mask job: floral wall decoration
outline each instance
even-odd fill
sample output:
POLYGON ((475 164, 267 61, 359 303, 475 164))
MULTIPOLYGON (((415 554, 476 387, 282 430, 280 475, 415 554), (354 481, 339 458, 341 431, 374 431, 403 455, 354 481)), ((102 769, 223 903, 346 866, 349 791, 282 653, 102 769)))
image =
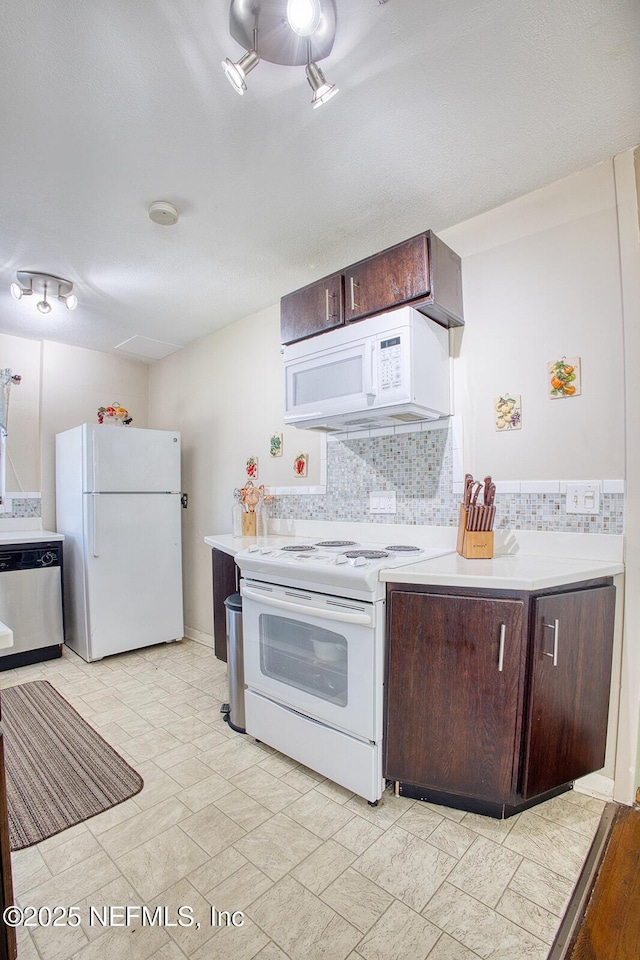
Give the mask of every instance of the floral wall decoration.
POLYGON ((246 460, 246 473, 248 477, 252 480, 257 479, 258 475, 258 458, 253 456, 249 456, 246 460))
POLYGON ((283 433, 275 433, 270 438, 270 456, 275 458, 282 456, 283 450, 283 433))
POLYGON ((549 397, 554 398, 562 398, 578 396, 581 394, 581 381, 580 366, 581 362, 579 357, 569 358, 564 357, 548 364, 549 386, 549 397))
POLYGON ((495 428, 499 431, 509 431, 522 428, 521 395, 517 394, 506 393, 494 399, 495 423, 495 428))
POLYGON ((308 453, 300 453, 294 458, 293 469, 295 476, 300 477, 307 477, 308 461, 308 453))

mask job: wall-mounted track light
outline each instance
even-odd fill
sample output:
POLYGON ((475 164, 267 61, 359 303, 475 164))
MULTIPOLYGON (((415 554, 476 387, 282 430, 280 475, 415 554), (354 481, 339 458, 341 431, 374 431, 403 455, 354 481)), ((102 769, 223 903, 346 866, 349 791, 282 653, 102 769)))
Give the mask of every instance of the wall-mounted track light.
POLYGON ((317 63, 331 54, 336 32, 337 14, 334 0, 254 0, 250 3, 245 0, 230 0, 229 33, 247 52, 237 63, 228 58, 222 62, 222 68, 237 93, 242 94, 247 90, 246 75, 262 60, 285 66, 305 66, 308 81, 314 92, 312 102, 313 108, 322 105, 338 92, 338 87, 327 82, 317 63))
POLYGON ((20 300, 24 297, 42 293, 42 298, 36 305, 39 312, 46 315, 52 311, 52 305, 48 296, 60 300, 70 310, 74 310, 78 304, 78 297, 72 293, 74 284, 69 280, 53 275, 31 271, 22 270, 17 272, 17 282, 13 282, 10 286, 10 291, 15 300, 20 300))

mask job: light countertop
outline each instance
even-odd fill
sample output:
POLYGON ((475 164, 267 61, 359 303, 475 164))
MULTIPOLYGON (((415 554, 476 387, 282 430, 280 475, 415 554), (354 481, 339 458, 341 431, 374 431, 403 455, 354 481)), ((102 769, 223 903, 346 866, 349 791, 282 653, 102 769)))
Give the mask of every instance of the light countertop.
MULTIPOLYGON (((621 574, 625 571, 622 562, 615 559, 566 558, 555 555, 544 556, 522 554, 497 556, 490 560, 466 559, 453 552, 436 558, 380 571, 379 580, 399 583, 494 589, 536 591, 565 584, 621 574)), ((255 537, 234 538, 229 533, 204 537, 207 544, 232 556, 256 543, 255 537)), ((263 545, 276 546, 292 537, 270 536, 263 545)))
POLYGON ((8 530, 6 531, 0 531, 0 544, 7 545, 25 543, 31 543, 55 541, 64 541, 64 535, 54 532, 46 530, 8 530))
POLYGON ((466 559, 454 552, 434 559, 380 572, 380 580, 408 584, 424 584, 480 588, 536 591, 560 585, 620 574, 625 570, 622 562, 581 559, 518 555, 514 556, 498 556, 491 559, 466 559))

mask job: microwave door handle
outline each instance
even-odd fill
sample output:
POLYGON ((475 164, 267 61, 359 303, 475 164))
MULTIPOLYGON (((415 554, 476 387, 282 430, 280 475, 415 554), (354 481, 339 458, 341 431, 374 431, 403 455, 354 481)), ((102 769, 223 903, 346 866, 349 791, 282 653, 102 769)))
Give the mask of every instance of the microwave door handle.
POLYGON ((373 339, 370 345, 371 349, 370 355, 369 376, 368 388, 365 391, 367 397, 374 399, 377 393, 375 379, 375 365, 377 341, 373 339))
POLYGON ((322 411, 316 411, 312 412, 293 416, 286 413, 286 423, 293 423, 297 421, 302 421, 311 418, 321 417, 326 414, 322 411))
POLYGON ((351 613, 347 611, 335 611, 308 605, 294 603, 264 594, 258 591, 253 590, 244 583, 241 587, 242 596, 260 603, 260 604, 295 613, 308 615, 317 618, 353 624, 372 625, 372 617, 365 613, 351 613))

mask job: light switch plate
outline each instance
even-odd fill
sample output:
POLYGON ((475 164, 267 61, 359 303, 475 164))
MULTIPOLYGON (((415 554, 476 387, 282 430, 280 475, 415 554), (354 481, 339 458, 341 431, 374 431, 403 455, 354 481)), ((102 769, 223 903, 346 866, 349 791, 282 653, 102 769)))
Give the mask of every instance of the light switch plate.
POLYGON ((598 514, 600 505, 601 481, 591 481, 587 482, 567 483, 566 488, 566 514, 598 514))
POLYGON ((396 502, 396 491, 374 491, 369 493, 369 510, 371 514, 395 514, 397 509, 396 502))

